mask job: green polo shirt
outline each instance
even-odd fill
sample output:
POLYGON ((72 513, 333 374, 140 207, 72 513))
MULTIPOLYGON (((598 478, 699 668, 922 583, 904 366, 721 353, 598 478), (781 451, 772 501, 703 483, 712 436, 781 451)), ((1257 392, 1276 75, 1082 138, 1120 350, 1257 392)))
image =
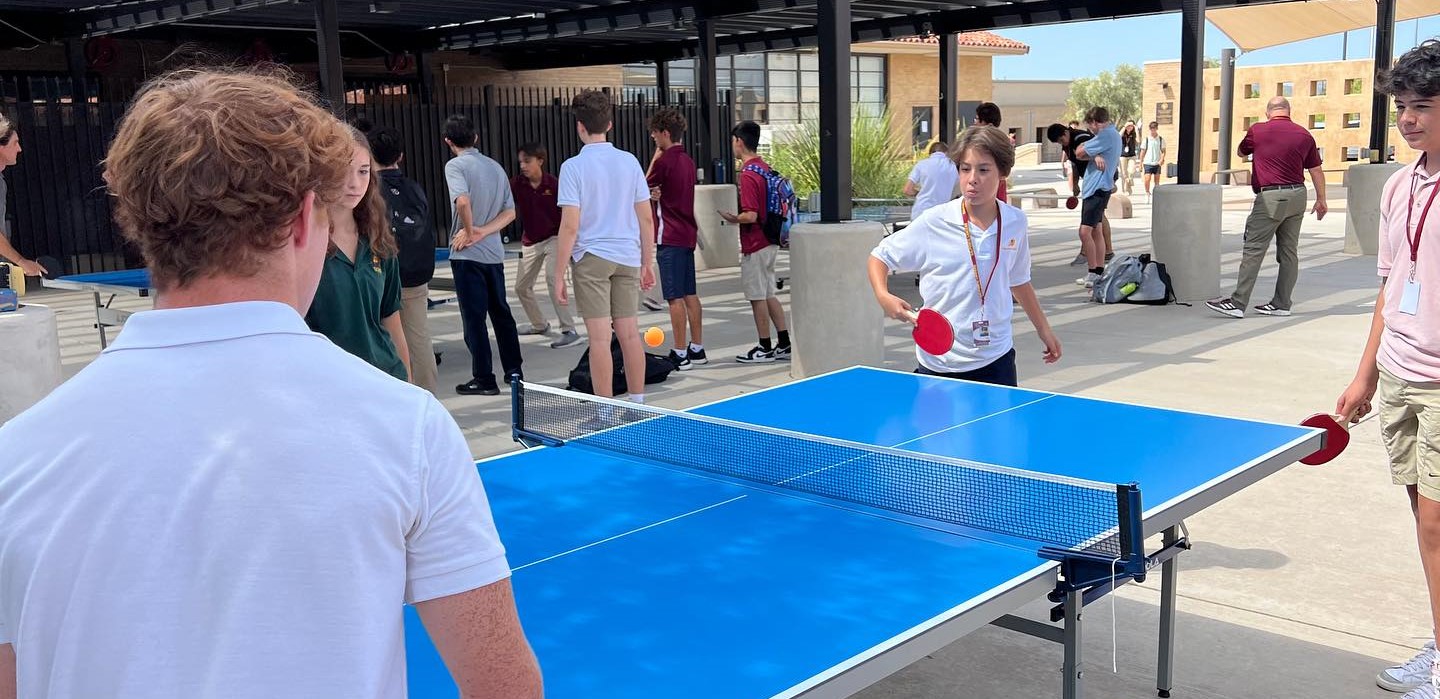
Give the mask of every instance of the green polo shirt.
POLYGON ((403 381, 406 377, 404 366, 387 331, 380 321, 401 309, 401 287, 397 257, 382 259, 372 254, 368 241, 362 237, 357 245, 356 258, 361 263, 355 264, 338 250, 327 256, 315 299, 304 319, 311 329, 328 337, 339 347, 403 381))

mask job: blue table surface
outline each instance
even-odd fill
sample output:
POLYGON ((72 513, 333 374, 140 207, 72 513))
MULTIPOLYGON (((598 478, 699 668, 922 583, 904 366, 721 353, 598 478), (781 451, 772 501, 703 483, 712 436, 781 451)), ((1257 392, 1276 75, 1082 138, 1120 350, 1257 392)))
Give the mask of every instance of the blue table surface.
MULTIPOLYGON (((543 667, 549 697, 771 697, 978 599, 1054 572, 1032 549, 949 534, 570 445, 524 451, 479 463, 500 533, 507 546, 520 618, 543 667)), ((849 440, 1111 483, 1140 482, 1147 514, 1184 499, 1263 457, 1315 438, 1311 430, 868 369, 852 369, 693 409, 698 413, 849 440)), ((406 612, 411 697, 454 697, 455 689, 411 608, 406 612)))
MULTIPOLYGON (((101 272, 61 276, 63 280, 78 284, 90 284, 125 287, 139 289, 150 289, 150 277, 147 269, 132 269, 109 272, 101 272)), ((435 260, 437 264, 449 260, 450 248, 435 248, 435 260)))

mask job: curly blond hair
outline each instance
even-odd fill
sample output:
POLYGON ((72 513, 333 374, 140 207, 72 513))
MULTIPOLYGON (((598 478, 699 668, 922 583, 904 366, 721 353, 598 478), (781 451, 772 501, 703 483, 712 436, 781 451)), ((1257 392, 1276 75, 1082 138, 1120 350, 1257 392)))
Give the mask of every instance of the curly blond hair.
POLYGON ((355 143, 347 127, 317 103, 285 74, 184 69, 150 81, 130 106, 103 162, 104 179, 113 198, 115 216, 125 238, 140 248, 157 289, 183 287, 195 280, 218 273, 251 277, 260 271, 267 253, 284 247, 307 192, 316 194, 316 207, 330 209, 341 198, 355 143))

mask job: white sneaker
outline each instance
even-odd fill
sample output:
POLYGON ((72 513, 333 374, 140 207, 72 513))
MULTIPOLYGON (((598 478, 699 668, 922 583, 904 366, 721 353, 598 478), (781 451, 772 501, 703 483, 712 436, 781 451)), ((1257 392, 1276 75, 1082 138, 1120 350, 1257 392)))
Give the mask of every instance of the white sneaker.
MULTIPOLYGON (((1418 653, 1405 663, 1382 670, 1376 677, 1376 682, 1379 687, 1392 692, 1414 692, 1423 688, 1432 692, 1424 699, 1433 699, 1435 695, 1429 684, 1432 668, 1437 658, 1436 643, 1432 640, 1426 643, 1418 653)), ((1418 697, 1409 697, 1409 699, 1421 699, 1418 697)))
POLYGON ((1437 691, 1434 684, 1427 680, 1414 689, 1404 694, 1400 699, 1437 699, 1437 691))
POLYGON ((1101 279, 1100 275, 1090 272, 1083 277, 1076 280, 1076 284, 1088 288, 1093 288, 1096 283, 1101 279))

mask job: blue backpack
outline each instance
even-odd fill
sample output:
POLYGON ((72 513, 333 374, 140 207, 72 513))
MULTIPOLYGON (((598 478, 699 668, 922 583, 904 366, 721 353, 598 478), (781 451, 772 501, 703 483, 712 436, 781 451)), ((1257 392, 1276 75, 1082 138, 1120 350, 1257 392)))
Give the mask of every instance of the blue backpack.
POLYGON ((788 245, 790 229, 796 218, 798 201, 791 182, 774 169, 766 170, 756 165, 752 164, 744 166, 744 171, 754 172, 764 178, 766 185, 766 215, 761 228, 770 244, 784 246, 788 245))

